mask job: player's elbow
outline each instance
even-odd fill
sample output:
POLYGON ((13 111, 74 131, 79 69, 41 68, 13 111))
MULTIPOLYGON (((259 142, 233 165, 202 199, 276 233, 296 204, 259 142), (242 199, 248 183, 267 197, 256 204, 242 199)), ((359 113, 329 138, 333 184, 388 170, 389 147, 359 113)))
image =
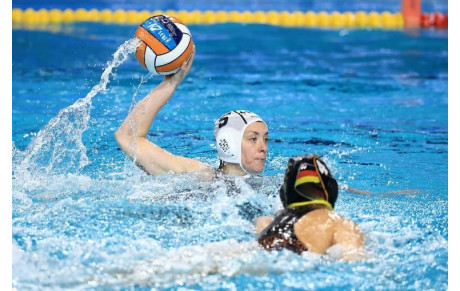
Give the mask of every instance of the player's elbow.
POLYGON ((114 133, 114 137, 117 143, 122 149, 127 145, 128 145, 131 138, 127 132, 121 127, 114 133))
POLYGON ((125 138, 125 136, 121 129, 120 128, 114 133, 114 137, 118 144, 120 145, 121 141, 125 138))

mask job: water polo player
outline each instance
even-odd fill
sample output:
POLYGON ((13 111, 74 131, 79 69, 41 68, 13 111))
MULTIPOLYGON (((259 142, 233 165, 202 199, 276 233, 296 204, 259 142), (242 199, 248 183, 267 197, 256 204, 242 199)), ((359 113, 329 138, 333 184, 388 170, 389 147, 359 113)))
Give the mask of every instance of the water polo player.
MULTIPOLYGON (((199 172, 211 177, 215 174, 215 170, 209 165, 195 159, 178 156, 172 154, 148 140, 146 136, 158 112, 169 100, 192 66, 195 54, 194 46, 190 59, 182 65, 181 69, 175 74, 165 76, 163 81, 138 103, 128 115, 120 127, 115 133, 115 137, 119 146, 127 156, 134 160, 136 164, 148 173, 154 175, 171 171, 175 173, 194 172, 199 172)), ((216 139, 218 154, 221 160, 219 171, 225 174, 243 175, 262 172, 264 170, 267 150, 268 129, 265 123, 259 116, 251 112, 238 110, 225 113, 215 124, 214 134, 216 139)))
POLYGON ((331 253, 344 260, 352 260, 364 258, 363 239, 363 234, 357 225, 352 221, 342 217, 333 211, 338 195, 338 185, 325 164, 318 156, 311 154, 294 157, 290 159, 284 177, 284 182, 279 192, 284 209, 274 218, 270 217, 261 217, 256 220, 256 232, 260 232, 258 239, 259 244, 266 250, 279 250, 285 248, 300 254, 303 250, 322 254, 331 253))

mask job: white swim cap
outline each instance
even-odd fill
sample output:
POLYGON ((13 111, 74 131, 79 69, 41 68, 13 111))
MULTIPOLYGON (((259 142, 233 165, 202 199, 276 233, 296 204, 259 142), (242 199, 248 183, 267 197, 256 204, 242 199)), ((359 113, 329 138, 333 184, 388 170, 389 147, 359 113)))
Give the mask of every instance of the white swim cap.
POLYGON ((258 115, 252 112, 243 110, 236 110, 223 114, 215 123, 214 132, 219 158, 225 162, 239 164, 244 171, 246 171, 242 165, 241 160, 241 144, 244 132, 247 126, 257 121, 264 122, 258 115))

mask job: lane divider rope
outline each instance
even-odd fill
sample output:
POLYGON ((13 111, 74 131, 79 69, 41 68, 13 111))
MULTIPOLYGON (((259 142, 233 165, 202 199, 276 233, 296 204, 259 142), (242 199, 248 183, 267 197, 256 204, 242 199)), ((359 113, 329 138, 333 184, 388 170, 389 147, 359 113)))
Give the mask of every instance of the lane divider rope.
MULTIPOLYGON (((152 15, 165 14, 176 17, 186 24, 212 24, 232 22, 237 23, 256 23, 292 27, 331 28, 365 28, 388 29, 402 29, 404 25, 403 15, 399 13, 381 12, 382 13, 361 11, 355 12, 317 12, 309 11, 305 12, 297 11, 293 12, 281 11, 242 11, 203 11, 195 10, 191 11, 159 10, 152 11, 144 10, 140 11, 134 10, 87 9, 81 8, 73 10, 69 9, 62 10, 56 9, 43 9, 35 10, 31 8, 24 9, 14 8, 12 12, 13 29, 18 27, 27 26, 33 27, 54 24, 81 22, 91 22, 114 23, 132 25, 137 25, 152 15)), ((437 13, 423 13, 421 17, 421 27, 448 28, 448 14, 437 13)))

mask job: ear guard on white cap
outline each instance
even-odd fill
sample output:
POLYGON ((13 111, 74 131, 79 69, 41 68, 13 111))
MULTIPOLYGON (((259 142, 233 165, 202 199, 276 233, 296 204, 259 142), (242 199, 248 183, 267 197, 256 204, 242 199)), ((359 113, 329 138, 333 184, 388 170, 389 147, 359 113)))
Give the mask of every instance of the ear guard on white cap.
POLYGON ((240 155, 240 151, 238 151, 238 142, 236 136, 240 133, 232 128, 230 128, 220 131, 216 138, 218 154, 221 160, 226 162, 239 164, 241 159, 240 155))
POLYGON ((241 164, 241 144, 244 132, 247 126, 257 121, 264 122, 257 114, 249 111, 240 110, 236 110, 223 114, 215 123, 214 133, 219 157, 222 161, 230 163, 235 163, 240 165, 242 169, 246 171, 241 164))

